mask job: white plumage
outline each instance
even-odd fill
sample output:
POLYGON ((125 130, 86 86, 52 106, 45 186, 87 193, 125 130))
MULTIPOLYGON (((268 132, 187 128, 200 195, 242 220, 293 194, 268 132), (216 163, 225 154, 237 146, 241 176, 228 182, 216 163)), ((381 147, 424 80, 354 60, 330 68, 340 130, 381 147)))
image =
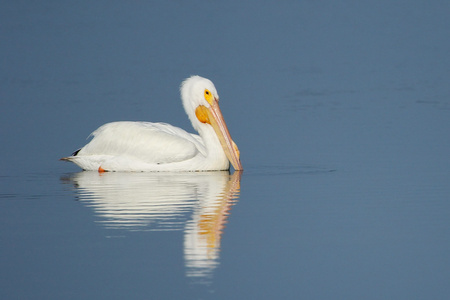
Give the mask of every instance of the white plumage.
POLYGON ((242 170, 237 146, 231 139, 218 105, 218 94, 212 82, 208 79, 197 76, 192 76, 184 81, 181 86, 181 94, 183 105, 194 127, 200 135, 191 134, 181 129, 168 124, 144 122, 116 122, 105 124, 92 133, 93 139, 85 146, 68 157, 61 159, 73 162, 85 170, 114 171, 192 171, 215 170, 228 170, 230 160, 236 170, 242 170))

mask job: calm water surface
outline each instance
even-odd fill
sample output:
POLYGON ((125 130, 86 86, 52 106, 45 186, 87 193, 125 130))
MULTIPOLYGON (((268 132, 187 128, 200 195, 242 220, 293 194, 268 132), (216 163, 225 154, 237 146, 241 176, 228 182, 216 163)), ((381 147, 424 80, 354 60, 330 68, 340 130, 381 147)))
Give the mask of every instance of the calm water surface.
POLYGON ((299 1, 212 3, 202 1, 126 4, 118 1, 40 4, 18 1, 0 4, 0 140, 0 299, 430 299, 448 299, 450 295, 450 39, 450 5, 446 2, 410 2, 371 1, 363 3, 299 1), (178 87, 183 78, 195 73, 214 80, 221 99, 221 108, 231 133, 241 152, 244 172, 166 173, 111 173, 81 172, 76 166, 57 161, 86 143, 88 134, 105 122, 124 120, 162 121, 192 131, 179 99, 178 87))

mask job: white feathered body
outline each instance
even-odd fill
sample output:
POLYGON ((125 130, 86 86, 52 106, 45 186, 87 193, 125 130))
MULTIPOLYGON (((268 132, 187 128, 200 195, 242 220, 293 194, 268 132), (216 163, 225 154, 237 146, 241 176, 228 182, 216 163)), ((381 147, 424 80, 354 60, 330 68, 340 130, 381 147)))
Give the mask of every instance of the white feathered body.
POLYGON ((73 162, 85 170, 97 170, 101 167, 109 171, 182 171, 213 170, 229 170, 229 162, 217 138, 213 133, 213 129, 206 126, 202 127, 199 131, 203 138, 198 135, 192 134, 169 124, 144 122, 114 122, 105 124, 92 133, 93 138, 88 144, 66 159, 73 162))

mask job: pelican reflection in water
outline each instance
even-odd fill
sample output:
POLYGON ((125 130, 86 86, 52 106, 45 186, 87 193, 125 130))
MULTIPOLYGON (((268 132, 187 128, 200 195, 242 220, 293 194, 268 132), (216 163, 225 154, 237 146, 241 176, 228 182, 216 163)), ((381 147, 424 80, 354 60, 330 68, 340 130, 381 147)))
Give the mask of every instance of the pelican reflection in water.
POLYGON ((201 280, 208 279, 218 264, 220 241, 231 206, 237 201, 240 189, 241 171, 236 171, 231 175, 226 171, 216 172, 187 172, 165 173, 110 173, 82 172, 76 173, 61 180, 71 183, 75 186, 80 201, 94 210, 104 228, 139 231, 158 230, 158 231, 177 230, 184 230, 184 254, 187 276, 197 278, 201 280))

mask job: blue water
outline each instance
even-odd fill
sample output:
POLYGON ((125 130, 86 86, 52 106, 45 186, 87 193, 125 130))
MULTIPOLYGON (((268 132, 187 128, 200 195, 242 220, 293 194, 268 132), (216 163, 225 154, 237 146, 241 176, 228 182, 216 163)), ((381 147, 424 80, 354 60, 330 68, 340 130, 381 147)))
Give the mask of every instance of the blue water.
POLYGON ((446 299, 450 298, 450 38, 450 4, 444 1, 365 2, 299 1, 212 3, 204 1, 128 2, 115 1, 34 3, 17 1, 0 4, 0 299, 446 299), (244 173, 139 174, 83 172, 74 165, 57 161, 85 144, 88 134, 106 122, 125 120, 162 121, 193 131, 179 100, 179 83, 193 73, 212 79, 221 98, 221 108, 231 134, 240 150, 244 173))

